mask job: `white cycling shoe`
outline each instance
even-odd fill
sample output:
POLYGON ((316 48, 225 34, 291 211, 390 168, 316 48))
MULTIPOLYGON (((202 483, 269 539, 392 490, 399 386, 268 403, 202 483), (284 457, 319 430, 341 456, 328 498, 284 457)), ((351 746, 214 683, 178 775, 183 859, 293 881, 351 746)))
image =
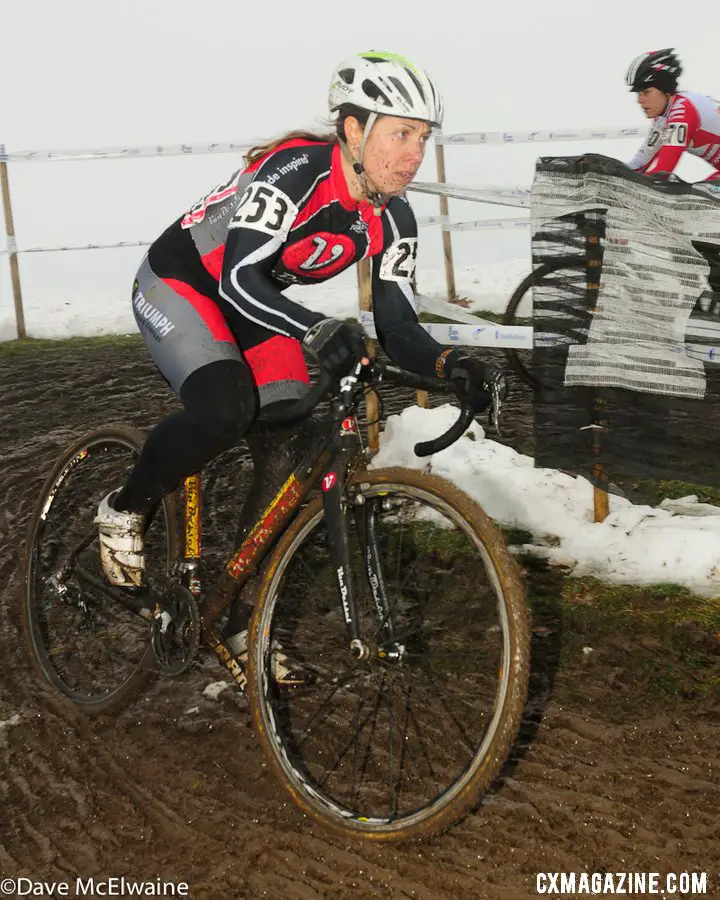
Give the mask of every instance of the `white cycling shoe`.
POLYGON ((113 586, 126 588, 139 587, 143 584, 143 577, 145 565, 144 552, 144 533, 145 517, 141 514, 116 510, 111 506, 111 502, 117 491, 113 491, 101 501, 94 521, 98 526, 102 568, 108 582, 113 586))

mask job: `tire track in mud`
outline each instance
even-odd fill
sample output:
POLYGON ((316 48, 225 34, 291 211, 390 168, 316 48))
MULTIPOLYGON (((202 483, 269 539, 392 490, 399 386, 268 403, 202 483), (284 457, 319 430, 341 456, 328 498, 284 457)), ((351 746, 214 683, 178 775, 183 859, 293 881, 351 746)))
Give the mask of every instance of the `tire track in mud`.
MULTIPOLYGON (((162 878, 188 881, 193 897, 371 898, 384 896, 426 898, 482 897, 515 900, 535 896, 535 875, 538 871, 713 869, 720 854, 716 817, 720 801, 717 718, 698 716, 690 705, 636 722, 613 726, 604 719, 602 699, 608 676, 599 667, 591 674, 594 699, 583 708, 567 700, 568 677, 561 672, 528 715, 537 730, 516 752, 511 766, 478 811, 447 834, 411 847, 349 846, 324 834, 298 812, 269 773, 254 740, 244 699, 230 687, 213 700, 202 693, 208 682, 227 679, 222 669, 206 656, 183 678, 158 682, 148 694, 114 719, 88 719, 36 683, 19 642, 20 546, 36 495, 56 455, 80 433, 112 419, 147 427, 175 405, 169 391, 137 347, 70 352, 54 349, 46 354, 0 362, 3 402, 0 412, 0 660, 0 724, 0 752, 0 867, 4 876, 87 878, 121 874, 137 879, 162 878)), ((247 475, 241 450, 227 455, 210 472, 211 502, 224 500, 247 475)), ((521 388, 508 409, 509 443, 531 438, 531 409, 521 388)), ((227 544, 233 523, 229 510, 208 508, 206 540, 227 544)), ((411 392, 399 392, 384 404, 386 414, 413 400, 411 392)))

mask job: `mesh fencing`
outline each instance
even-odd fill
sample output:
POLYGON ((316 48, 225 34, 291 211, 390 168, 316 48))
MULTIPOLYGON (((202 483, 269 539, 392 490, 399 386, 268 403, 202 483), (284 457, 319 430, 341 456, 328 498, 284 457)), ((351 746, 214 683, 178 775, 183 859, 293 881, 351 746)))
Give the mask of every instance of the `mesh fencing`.
POLYGON ((534 412, 536 464, 591 474, 598 463, 613 473, 628 473, 716 484, 720 475, 716 418, 720 403, 720 195, 709 186, 651 180, 606 157, 590 154, 578 157, 539 159, 532 190, 533 264, 537 279, 533 291, 534 345, 532 370, 539 383, 534 412))

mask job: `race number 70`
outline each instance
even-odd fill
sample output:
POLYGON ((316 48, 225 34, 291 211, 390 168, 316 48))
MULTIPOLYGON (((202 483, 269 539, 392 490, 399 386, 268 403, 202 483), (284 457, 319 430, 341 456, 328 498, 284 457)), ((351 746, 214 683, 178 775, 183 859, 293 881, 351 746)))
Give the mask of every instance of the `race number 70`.
POLYGON ((686 146, 688 135, 688 126, 684 123, 671 123, 666 126, 663 137, 663 143, 668 146, 686 146))

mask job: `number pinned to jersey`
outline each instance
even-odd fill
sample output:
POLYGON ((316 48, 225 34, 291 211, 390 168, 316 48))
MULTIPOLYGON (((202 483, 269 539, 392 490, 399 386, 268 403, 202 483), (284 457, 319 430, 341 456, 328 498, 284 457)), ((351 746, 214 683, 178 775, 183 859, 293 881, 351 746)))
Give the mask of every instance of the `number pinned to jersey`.
POLYGON ((253 181, 244 193, 229 225, 229 229, 240 228, 248 228, 266 233, 273 236, 284 236, 288 234, 298 214, 298 209, 289 197, 276 187, 261 181, 253 181))
POLYGON ((688 127, 686 123, 672 123, 667 125, 664 134, 663 143, 668 146, 675 146, 684 147, 687 145, 688 127))
POLYGON ((390 245, 383 254, 379 274, 380 278, 387 281, 393 281, 399 283, 404 283, 412 281, 415 271, 417 252, 417 238, 403 238, 390 245))

